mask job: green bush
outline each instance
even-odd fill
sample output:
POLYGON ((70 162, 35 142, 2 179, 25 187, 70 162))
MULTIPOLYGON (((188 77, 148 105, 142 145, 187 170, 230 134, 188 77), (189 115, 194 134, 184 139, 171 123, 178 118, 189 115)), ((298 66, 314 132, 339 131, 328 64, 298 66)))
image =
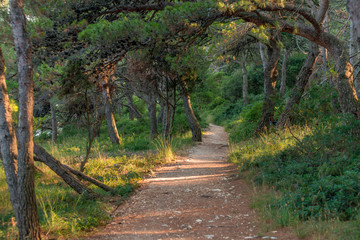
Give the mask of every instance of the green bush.
POLYGON ((244 143, 231 154, 232 159, 244 170, 250 170, 253 174, 253 180, 258 184, 264 184, 273 186, 284 194, 275 205, 280 209, 285 208, 295 213, 300 218, 304 220, 314 218, 327 220, 337 218, 341 220, 354 219, 359 216, 360 196, 360 122, 348 116, 340 118, 332 118, 330 122, 319 123, 310 130, 302 132, 301 128, 293 132, 289 132, 293 136, 298 135, 297 139, 290 137, 291 143, 285 144, 289 140, 289 133, 281 132, 276 133, 244 143))
POLYGON ((228 124, 227 123, 226 129, 230 134, 230 141, 233 142, 238 142, 253 136, 255 130, 257 126, 258 119, 260 119, 263 103, 263 101, 258 101, 254 103, 243 108, 242 112, 233 121, 228 124))

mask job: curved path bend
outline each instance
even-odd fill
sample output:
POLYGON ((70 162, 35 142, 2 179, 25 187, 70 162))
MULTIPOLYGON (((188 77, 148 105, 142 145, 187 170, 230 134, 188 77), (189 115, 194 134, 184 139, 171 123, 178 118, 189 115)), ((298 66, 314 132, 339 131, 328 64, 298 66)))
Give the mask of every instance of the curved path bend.
POLYGON ((188 157, 180 159, 173 163, 157 169, 154 177, 146 179, 142 185, 131 198, 119 207, 112 222, 87 239, 153 240, 178 239, 190 240, 195 239, 212 239, 216 240, 225 239, 296 239, 281 231, 273 231, 265 235, 257 236, 261 229, 256 213, 249 206, 249 200, 251 196, 251 191, 246 183, 237 177, 236 166, 227 162, 228 136, 222 127, 211 125, 204 135, 203 143, 198 144, 191 149, 188 157))

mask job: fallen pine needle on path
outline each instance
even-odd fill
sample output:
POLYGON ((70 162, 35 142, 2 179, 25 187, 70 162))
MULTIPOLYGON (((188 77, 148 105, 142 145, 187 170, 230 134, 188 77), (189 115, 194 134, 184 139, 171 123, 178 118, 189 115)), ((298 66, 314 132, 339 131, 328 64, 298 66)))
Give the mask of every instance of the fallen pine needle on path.
POLYGON ((86 239, 92 240, 99 239, 145 240, 170 239, 235 239, 297 239, 289 233, 281 231, 272 231, 266 234, 258 235, 261 230, 259 219, 255 211, 249 207, 252 193, 248 184, 237 176, 237 170, 235 165, 227 162, 228 137, 223 127, 211 124, 203 139, 203 143, 195 145, 190 151, 188 156, 173 163, 160 168, 155 171, 155 176, 145 180, 133 196, 118 208, 114 215, 116 216, 107 226, 86 239))

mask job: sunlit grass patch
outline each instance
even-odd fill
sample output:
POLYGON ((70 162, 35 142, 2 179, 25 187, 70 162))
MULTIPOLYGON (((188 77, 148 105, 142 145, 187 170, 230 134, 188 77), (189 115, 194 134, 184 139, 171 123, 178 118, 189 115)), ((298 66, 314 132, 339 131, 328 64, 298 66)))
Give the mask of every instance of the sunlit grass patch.
POLYGON ((248 170, 252 165, 256 165, 260 161, 266 160, 267 159, 271 160, 273 156, 278 154, 288 148, 294 146, 297 142, 302 140, 306 136, 311 134, 312 130, 308 127, 300 128, 296 127, 292 129, 287 128, 283 130, 272 132, 268 134, 264 134, 258 137, 253 137, 247 140, 236 143, 231 144, 230 149, 230 161, 238 165, 241 170, 248 170))
POLYGON ((239 166, 240 171, 258 188, 264 187, 269 190, 255 198, 253 204, 263 216, 265 222, 270 222, 270 228, 291 226, 300 238, 312 236, 316 239, 360 239, 360 232, 354 227, 359 225, 360 216, 359 212, 360 206, 360 173, 359 169, 360 143, 359 135, 360 123, 356 120, 348 116, 330 119, 332 121, 319 122, 311 127, 296 127, 270 132, 261 136, 238 142, 231 147, 230 159, 239 166))
MULTIPOLYGON (((58 176, 44 164, 36 162, 35 180, 40 222, 43 233, 46 237, 58 239, 63 238, 76 237, 81 235, 97 226, 104 224, 109 220, 110 213, 114 207, 114 203, 118 204, 127 197, 137 188, 144 177, 152 171, 155 167, 168 161, 161 151, 157 152, 156 143, 151 141, 146 134, 130 134, 123 136, 122 145, 115 145, 110 143, 106 133, 102 132, 99 138, 95 138, 88 163, 85 167, 85 174, 90 176, 113 188, 115 193, 105 192, 101 189, 86 183, 91 189, 102 197, 98 200, 91 200, 77 194, 58 176)), ((51 154, 62 163, 77 169, 83 159, 86 152, 86 130, 68 126, 62 133, 57 144, 52 144, 49 138, 41 138, 41 145, 51 154)), ((3 168, 0 166, 0 239, 16 239, 17 233, 16 223, 13 214, 3 168)), ((176 151, 192 146, 191 132, 174 137, 167 150, 174 156, 176 151)))

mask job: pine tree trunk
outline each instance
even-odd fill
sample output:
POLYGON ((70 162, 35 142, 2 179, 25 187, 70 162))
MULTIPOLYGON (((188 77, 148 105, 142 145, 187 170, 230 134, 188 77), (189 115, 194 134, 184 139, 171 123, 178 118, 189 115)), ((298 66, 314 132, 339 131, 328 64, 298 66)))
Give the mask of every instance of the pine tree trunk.
POLYGON ((356 60, 359 59, 355 57, 355 53, 357 48, 355 37, 355 29, 352 19, 350 22, 350 31, 349 48, 350 62, 353 67, 354 71, 353 76, 354 74, 354 82, 355 88, 357 95, 358 99, 360 96, 360 79, 358 75, 358 71, 355 71, 355 64, 357 63, 356 60))
POLYGON ((281 128, 289 124, 290 120, 291 114, 295 105, 299 103, 304 92, 305 88, 309 81, 311 75, 312 75, 317 59, 319 55, 319 47, 317 44, 311 43, 311 49, 307 56, 305 62, 298 75, 296 83, 293 89, 292 94, 285 107, 277 122, 277 127, 281 128))
POLYGON ((121 142, 117 129, 114 116, 112 110, 111 98, 110 94, 109 85, 107 82, 103 85, 102 92, 106 119, 109 133, 110 139, 113 144, 120 144, 121 142))
POLYGON ((18 152, 17 145, 17 141, 14 127, 13 126, 12 113, 5 78, 5 65, 2 52, 0 47, 0 145, 1 157, 3 161, 3 166, 5 171, 7 183, 11 201, 16 219, 20 218, 19 217, 18 212, 19 205, 19 201, 17 191, 17 158, 18 152))
POLYGON ((188 90, 188 88, 185 82, 183 82, 183 90, 182 97, 184 105, 185 112, 190 128, 192 132, 192 140, 195 142, 201 142, 202 140, 202 134, 201 127, 193 111, 191 103, 191 99, 188 90))
POLYGON ((19 93, 19 123, 18 146, 18 155, 17 190, 19 203, 17 223, 19 230, 19 239, 40 239, 40 227, 38 219, 35 190, 34 178, 33 139, 33 113, 34 101, 33 92, 34 88, 33 75, 33 70, 31 54, 31 46, 29 37, 26 31, 26 18, 23 9, 23 0, 9 0, 10 10, 10 14, 11 24, 18 63, 19 93))
MULTIPOLYGON (((259 43, 259 46, 260 54, 263 66, 263 74, 264 76, 267 66, 267 60, 266 56, 265 45, 261 43, 259 43)), ((266 87, 265 84, 265 80, 264 82, 264 92, 266 87)))
POLYGON ((37 160, 45 164, 60 177, 73 189, 79 194, 85 194, 90 198, 95 199, 97 196, 93 191, 88 188, 72 175, 68 169, 63 166, 60 162, 48 153, 40 146, 36 144, 34 146, 34 153, 36 154, 37 160))
POLYGON ((247 105, 249 103, 248 92, 248 79, 247 70, 245 65, 246 59, 246 54, 247 53, 243 52, 241 61, 240 62, 240 66, 242 70, 243 79, 242 90, 243 101, 244 105, 247 105))
POLYGON ((148 111, 150 122, 150 137, 151 139, 155 139, 158 135, 158 131, 157 118, 157 111, 156 107, 157 105, 155 96, 151 96, 147 102, 148 111))
POLYGON ((176 103, 175 98, 176 100, 176 89, 175 87, 171 88, 169 83, 169 79, 167 79, 166 82, 166 90, 165 109, 162 120, 162 137, 164 141, 168 142, 171 140, 173 127, 175 111, 176 103))
POLYGON ((355 33, 356 42, 360 45, 360 10, 359 12, 360 6, 360 1, 356 0, 347 0, 347 9, 349 13, 351 18, 351 22, 352 22, 354 27, 355 33))
POLYGON ((275 87, 278 75, 278 63, 280 56, 280 49, 278 48, 276 39, 271 38, 270 42, 270 46, 268 48, 268 61, 266 64, 266 68, 264 72, 264 80, 265 94, 265 98, 263 106, 261 118, 256 129, 255 134, 259 134, 263 132, 267 129, 270 124, 270 122, 274 121, 273 116, 274 118, 275 104, 275 87))
POLYGON ((87 175, 86 175, 80 171, 79 171, 68 166, 64 164, 61 165, 66 168, 68 170, 73 174, 79 178, 86 181, 91 183, 100 188, 108 192, 114 193, 115 191, 115 190, 108 186, 91 177, 87 175))
POLYGON ((164 115, 166 107, 165 106, 164 100, 160 99, 160 106, 161 108, 159 114, 158 112, 157 122, 158 126, 162 124, 163 122, 164 115))
POLYGON ((57 140, 58 131, 56 115, 56 111, 54 106, 51 102, 50 105, 51 115, 52 131, 52 143, 55 144, 57 140))
POLYGON ((282 67, 281 79, 280 92, 280 96, 281 98, 284 97, 286 91, 286 87, 287 69, 287 61, 289 53, 287 49, 285 47, 284 51, 282 67))
POLYGON ((133 94, 131 93, 126 93, 126 97, 128 102, 129 114, 129 118, 130 120, 134 120, 134 116, 135 117, 138 119, 142 119, 142 116, 138 109, 136 107, 133 100, 133 94))

